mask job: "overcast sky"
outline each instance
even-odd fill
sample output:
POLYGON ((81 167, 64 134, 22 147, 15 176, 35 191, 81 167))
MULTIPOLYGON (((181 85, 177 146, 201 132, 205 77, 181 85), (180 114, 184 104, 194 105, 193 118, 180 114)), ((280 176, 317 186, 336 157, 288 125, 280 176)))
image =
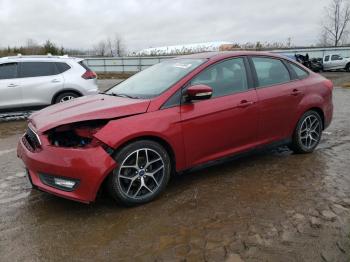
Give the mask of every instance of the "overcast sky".
POLYGON ((294 45, 306 45, 316 43, 319 37, 324 8, 331 0, 183 0, 39 0, 0 0, 0 46, 24 44, 29 37, 40 43, 47 39, 69 48, 82 48, 89 49, 98 41, 116 34, 121 35, 129 50, 133 51, 148 47, 214 41, 232 41, 240 43, 261 41, 284 42, 291 36, 294 45))

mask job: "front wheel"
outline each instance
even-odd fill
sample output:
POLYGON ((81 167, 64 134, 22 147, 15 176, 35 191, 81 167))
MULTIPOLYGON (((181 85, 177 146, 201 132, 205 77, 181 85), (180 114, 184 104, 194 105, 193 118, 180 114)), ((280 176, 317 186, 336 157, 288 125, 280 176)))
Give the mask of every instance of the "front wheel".
POLYGON ((308 111, 301 117, 294 132, 293 136, 292 143, 289 147, 296 153, 309 153, 313 152, 319 143, 320 142, 323 128, 322 124, 322 120, 319 114, 315 111, 308 111))
POLYGON ((126 146, 119 151, 114 158, 117 162, 118 166, 109 177, 107 186, 112 197, 119 202, 125 205, 129 206, 141 204, 151 201, 161 193, 165 188, 169 180, 171 172, 171 162, 167 151, 159 144, 153 141, 147 140, 143 140, 134 142, 126 146))

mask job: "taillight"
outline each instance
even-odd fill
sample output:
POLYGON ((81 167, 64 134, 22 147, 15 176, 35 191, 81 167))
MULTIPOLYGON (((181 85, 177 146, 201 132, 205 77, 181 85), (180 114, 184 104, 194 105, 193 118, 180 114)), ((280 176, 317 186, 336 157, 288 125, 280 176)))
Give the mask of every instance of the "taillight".
POLYGON ((327 87, 332 91, 334 86, 332 81, 327 79, 328 80, 324 80, 326 81, 324 82, 327 87))
POLYGON ((82 78, 87 79, 95 79, 97 77, 96 73, 90 70, 87 70, 82 76, 82 78))

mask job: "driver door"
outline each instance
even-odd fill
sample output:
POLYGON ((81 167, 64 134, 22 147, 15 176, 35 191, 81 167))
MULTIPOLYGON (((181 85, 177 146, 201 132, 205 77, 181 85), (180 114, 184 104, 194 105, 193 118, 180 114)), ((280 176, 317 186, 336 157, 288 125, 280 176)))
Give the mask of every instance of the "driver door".
POLYGON ((210 86, 214 92, 210 99, 190 102, 186 102, 181 105, 181 119, 186 155, 186 161, 188 166, 192 166, 203 163, 250 148, 257 140, 258 117, 257 106, 257 97, 256 90, 249 88, 244 60, 245 58, 240 57, 226 60, 215 64, 206 69, 197 75, 190 83, 190 85, 203 84, 210 86))

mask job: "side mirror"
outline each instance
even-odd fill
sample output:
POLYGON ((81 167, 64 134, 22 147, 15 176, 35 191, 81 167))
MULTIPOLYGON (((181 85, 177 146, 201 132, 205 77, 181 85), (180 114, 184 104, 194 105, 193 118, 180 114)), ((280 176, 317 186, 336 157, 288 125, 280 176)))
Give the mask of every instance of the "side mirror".
POLYGON ((187 101, 198 100, 202 100, 209 99, 212 95, 213 92, 211 87, 201 84, 197 84, 199 85, 194 85, 187 88, 185 95, 186 95, 186 99, 187 101))

